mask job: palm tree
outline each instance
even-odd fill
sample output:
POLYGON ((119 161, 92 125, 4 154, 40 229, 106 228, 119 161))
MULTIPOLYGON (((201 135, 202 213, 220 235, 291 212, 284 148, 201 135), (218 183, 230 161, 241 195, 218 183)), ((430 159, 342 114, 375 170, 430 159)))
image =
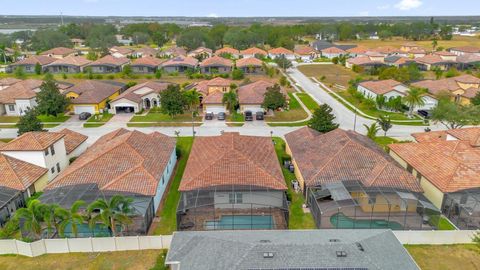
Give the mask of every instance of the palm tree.
POLYGON ((126 198, 120 195, 116 195, 108 200, 102 199, 98 199, 90 204, 87 208, 88 213, 91 217, 89 222, 90 228, 94 228, 95 224, 100 221, 107 227, 110 229, 112 236, 117 236, 116 225, 130 224, 132 221, 129 216, 132 212, 131 204, 133 200, 130 198, 126 198), (91 216, 95 209, 101 212, 93 216, 91 216))
POLYGON ((367 137, 373 140, 376 138, 377 134, 380 129, 377 125, 376 121, 369 126, 365 124, 364 125, 365 129, 366 128, 367 133, 367 137))
POLYGON ((238 98, 236 92, 233 90, 228 91, 230 92, 224 93, 222 100, 222 104, 226 105, 228 111, 232 114, 238 104, 238 98))
POLYGON ((385 115, 380 115, 378 119, 377 118, 377 122, 380 127, 384 132, 384 136, 386 136, 387 132, 392 126, 390 117, 385 115))
POLYGON ((43 215, 43 220, 46 224, 47 234, 47 238, 49 238, 55 233, 53 232, 52 234, 52 232, 54 228, 56 233, 59 229, 60 218, 57 214, 56 216, 57 210, 62 208, 59 205, 55 204, 48 205, 44 203, 41 207, 41 211, 43 215))
POLYGON ((438 45, 438 43, 437 39, 433 39, 432 42, 432 51, 436 51, 435 50, 438 45))
POLYGON ((57 208, 55 214, 60 217, 62 221, 61 221, 59 225, 58 232, 61 237, 64 237, 65 229, 69 224, 73 233, 75 237, 78 237, 78 226, 85 222, 85 217, 79 213, 80 208, 86 203, 80 199, 73 204, 69 210, 62 208, 57 208))
POLYGON ((23 221, 22 230, 28 232, 29 236, 32 233, 35 239, 39 239, 42 232, 42 228, 41 224, 43 217, 42 209, 42 204, 38 199, 34 199, 29 201, 26 208, 21 208, 16 211, 14 218, 18 219, 23 221))
POLYGON ((190 90, 184 92, 184 96, 189 110, 192 111, 200 104, 200 93, 194 88, 190 90))
POLYGON ((412 118, 415 107, 419 106, 423 106, 425 103, 423 99, 423 97, 426 91, 425 90, 420 88, 412 87, 411 89, 407 91, 407 95, 403 98, 404 103, 409 107, 409 111, 408 114, 410 118, 411 116, 412 118))

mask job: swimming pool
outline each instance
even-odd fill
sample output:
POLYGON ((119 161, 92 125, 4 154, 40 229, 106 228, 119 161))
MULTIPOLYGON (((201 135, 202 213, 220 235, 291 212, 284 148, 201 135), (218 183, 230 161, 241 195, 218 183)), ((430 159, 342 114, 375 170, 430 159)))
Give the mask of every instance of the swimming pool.
POLYGON ((342 213, 337 213, 339 214, 332 215, 330 219, 331 224, 335 227, 341 229, 357 228, 362 229, 370 228, 375 229, 381 229, 389 228, 393 230, 400 230, 404 227, 399 223, 393 221, 389 221, 378 219, 366 220, 362 220, 358 219, 356 220, 346 216, 342 213))
POLYGON ((270 215, 222 215, 220 220, 210 221, 205 221, 205 230, 222 230, 261 229, 274 229, 274 224, 273 217, 270 215))

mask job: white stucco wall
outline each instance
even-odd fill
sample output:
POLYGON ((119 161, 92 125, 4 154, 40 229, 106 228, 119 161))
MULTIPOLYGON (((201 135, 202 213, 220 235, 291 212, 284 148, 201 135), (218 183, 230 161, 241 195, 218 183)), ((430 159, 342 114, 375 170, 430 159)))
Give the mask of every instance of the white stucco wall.
POLYGON ((155 197, 154 198, 154 208, 155 212, 157 211, 160 203, 165 192, 166 187, 167 187, 171 177, 177 160, 175 148, 174 148, 171 155, 168 163, 164 170, 162 177, 159 180, 155 197))
POLYGON ((69 154, 68 153, 67 158, 68 162, 72 157, 77 157, 81 155, 87 148, 87 142, 85 141, 81 144, 69 154))
MULTIPOLYGON (((269 192, 257 191, 253 191, 251 192, 247 191, 245 192, 234 192, 237 193, 241 193, 243 198, 243 204, 233 204, 233 208, 251 208, 253 203, 253 207, 257 207, 261 208, 266 207, 283 207, 283 191, 273 191, 269 192)), ((232 204, 229 203, 229 192, 217 192, 214 198, 215 208, 232 208, 232 204)))
POLYGON ((2 154, 4 154, 23 161, 39 166, 47 169, 46 164, 45 157, 43 151, 2 151, 2 154))

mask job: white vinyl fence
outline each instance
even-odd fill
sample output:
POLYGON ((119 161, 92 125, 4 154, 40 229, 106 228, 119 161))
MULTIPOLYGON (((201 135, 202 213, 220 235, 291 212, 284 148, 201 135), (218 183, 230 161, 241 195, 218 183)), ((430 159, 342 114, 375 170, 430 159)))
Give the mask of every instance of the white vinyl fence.
POLYGON ((398 240, 403 244, 409 244, 414 245, 418 244, 435 245, 462 244, 472 243, 473 235, 475 234, 475 230, 452 230, 450 231, 393 231, 398 240))
POLYGON ((44 239, 30 243, 10 239, 8 240, 0 240, 0 254, 16 254, 30 257, 34 257, 45 254, 79 252, 100 252, 117 251, 136 250, 159 249, 169 249, 172 238, 171 234, 164 236, 139 236, 117 237, 87 238, 44 239))

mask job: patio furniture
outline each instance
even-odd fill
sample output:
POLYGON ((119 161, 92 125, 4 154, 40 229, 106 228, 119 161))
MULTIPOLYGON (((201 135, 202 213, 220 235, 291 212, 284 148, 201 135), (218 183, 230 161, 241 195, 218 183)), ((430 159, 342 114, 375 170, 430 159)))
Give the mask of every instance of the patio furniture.
POLYGON ((187 222, 180 224, 180 229, 183 230, 189 229, 194 227, 196 225, 192 222, 187 222))

